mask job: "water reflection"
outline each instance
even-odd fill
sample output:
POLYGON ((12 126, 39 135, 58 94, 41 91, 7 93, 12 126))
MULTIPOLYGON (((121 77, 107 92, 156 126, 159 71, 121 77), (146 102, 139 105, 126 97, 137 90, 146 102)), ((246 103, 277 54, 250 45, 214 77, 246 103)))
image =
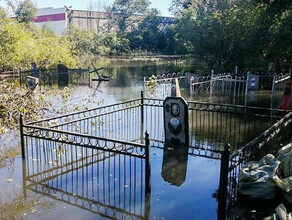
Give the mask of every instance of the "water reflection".
MULTIPOLYGON (((33 192, 84 210, 86 211, 81 213, 87 216, 89 212, 97 214, 101 217, 118 218, 149 218, 151 205, 151 218, 186 219, 216 219, 217 202, 210 196, 218 186, 219 161, 220 157, 219 149, 230 140, 236 148, 256 136, 275 121, 256 117, 232 116, 221 113, 196 111, 190 114, 190 132, 191 140, 189 148, 179 149, 164 148, 164 139, 161 107, 157 113, 150 106, 149 113, 145 115, 145 128, 140 132, 139 115, 127 110, 128 116, 118 115, 108 115, 81 124, 75 126, 79 129, 90 127, 96 136, 118 138, 122 136, 127 139, 143 141, 144 130, 151 131, 152 144, 158 148, 152 147, 152 184, 151 202, 145 191, 144 168, 144 162, 137 158, 131 158, 124 155, 88 149, 70 145, 63 145, 45 140, 32 140, 38 145, 26 162, 26 170, 24 180, 25 189, 29 192, 33 192), (123 126, 112 126, 116 121, 123 121, 123 126), (110 130, 107 126, 110 126, 116 130, 110 130), (95 126, 87 126, 94 122, 95 126)), ((106 97, 106 103, 114 103, 139 97, 143 82, 143 77, 168 71, 166 66, 157 66, 148 64, 139 66, 135 65, 131 66, 108 67, 103 70, 105 75, 112 75, 113 80, 106 83, 92 82, 93 75, 86 73, 81 74, 77 73, 69 74, 69 87, 76 89, 72 94, 72 100, 82 103, 82 97, 93 94, 95 98, 106 97)), ((222 102, 238 104, 242 103, 245 97, 236 98, 232 97, 214 96, 212 100, 208 97, 199 98, 204 101, 222 102)), ((57 80, 54 75, 48 74, 48 81, 44 89, 51 89, 50 84, 56 86, 57 80)), ((262 101, 259 92, 256 99, 249 101, 257 105, 262 101)), ((184 96, 188 97, 188 92, 185 88, 182 92, 184 96)), ((52 211, 54 217, 58 214, 55 207, 52 211)), ((263 97, 270 97, 264 93, 263 97)), ((70 217, 74 215, 69 213, 70 217)))
POLYGON ((145 175, 145 163, 144 159, 120 154, 64 144, 59 144, 52 141, 44 141, 36 139, 28 151, 28 157, 23 167, 24 179, 24 186, 25 194, 29 191, 51 198, 99 215, 103 217, 114 219, 148 219, 149 210, 150 208, 149 201, 150 193, 145 192, 146 184, 151 184, 146 182, 145 175))
MULTIPOLYGON (((60 201, 57 205, 50 210, 51 218, 57 217, 59 206, 63 207, 67 203, 67 216, 71 218, 75 215, 68 211, 74 207, 81 211, 84 219, 92 213, 102 218, 121 219, 150 219, 159 218, 174 219, 181 218, 188 219, 192 216, 199 216, 199 219, 214 219, 216 215, 216 201, 210 197, 218 185, 218 163, 212 160, 188 155, 188 148, 164 148, 164 150, 151 148, 152 159, 151 163, 152 171, 152 184, 151 194, 145 191, 146 186, 145 171, 145 159, 115 153, 66 144, 61 144, 57 142, 39 139, 28 141, 30 146, 28 153, 28 157, 23 165, 23 180, 25 196, 29 197, 40 195, 44 196, 52 201, 60 201)), ((47 214, 40 211, 40 215, 47 214)))
POLYGON ((172 185, 179 186, 183 184, 185 182, 186 178, 187 167, 188 155, 188 147, 182 146, 184 147, 175 147, 177 146, 171 147, 166 147, 165 145, 163 152, 162 175, 163 179, 167 182, 171 183, 172 185))

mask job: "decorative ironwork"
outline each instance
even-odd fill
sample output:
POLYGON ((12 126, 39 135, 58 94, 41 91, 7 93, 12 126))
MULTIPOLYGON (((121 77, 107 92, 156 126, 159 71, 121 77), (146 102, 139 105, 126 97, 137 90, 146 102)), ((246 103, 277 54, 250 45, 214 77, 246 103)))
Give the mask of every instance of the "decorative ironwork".
POLYGON ((33 192, 38 193, 100 215, 104 217, 115 219, 148 219, 150 193, 147 189, 150 185, 149 179, 145 170, 147 160, 140 158, 104 151, 65 144, 60 144, 55 142, 37 138, 31 141, 27 154, 28 156, 24 164, 23 170, 24 176, 24 189, 26 194, 28 190, 33 192))
POLYGON ((172 73, 174 74, 167 73, 169 74, 165 74, 159 75, 161 74, 155 75, 153 75, 147 79, 145 77, 143 86, 144 84, 145 97, 154 98, 165 98, 171 95, 171 88, 173 79, 177 79, 180 81, 185 80, 186 78, 186 76, 181 76, 181 73, 172 73))
POLYGON ((285 129, 292 126, 292 112, 289 112, 270 127, 263 132, 252 140, 247 143, 237 150, 232 153, 230 157, 229 169, 228 180, 228 207, 231 208, 233 207, 237 200, 238 184, 238 176, 241 168, 249 161, 253 159, 257 159, 261 157, 261 151, 269 149, 271 153, 271 151, 278 151, 281 144, 285 144, 290 143, 292 138, 291 129, 285 129))
MULTIPOLYGON (((104 151, 108 156, 103 160, 119 157, 130 157, 136 160, 145 160, 150 167, 150 157, 149 146, 163 148, 164 139, 163 110, 163 99, 147 98, 141 98, 116 104, 50 118, 24 124, 21 117, 20 124, 21 140, 23 152, 23 156, 33 161, 46 160, 47 167, 32 173, 31 178, 40 178, 42 186, 34 189, 41 192, 43 188, 49 188, 48 195, 55 191, 62 193, 59 188, 46 183, 54 180, 58 175, 73 172, 72 167, 77 167, 82 163, 90 166, 98 162, 98 159, 86 161, 90 156, 95 157, 94 152, 104 151), (58 171, 55 176, 46 173, 54 171, 57 167, 58 171), (48 142, 53 144, 49 151, 45 148, 48 142), (28 149, 34 143, 39 143, 37 148, 28 149), (151 140, 148 135, 144 136, 146 130, 151 131, 151 140), (43 157, 41 151, 49 153, 50 157, 43 157), (69 162, 69 152, 76 156, 69 162), (73 150, 79 148, 86 152, 79 153, 73 150), (64 160, 70 163, 60 165, 60 161, 64 160), (50 166, 50 161, 54 166, 50 166)), ((190 136, 188 154, 194 156, 203 156, 208 158, 219 159, 226 143, 230 143, 231 158, 230 156, 228 179, 228 201, 226 205, 230 206, 235 203, 237 194, 237 179, 240 168, 260 149, 267 148, 270 143, 280 137, 280 133, 288 129, 282 129, 292 124, 292 113, 282 110, 234 105, 209 103, 190 101, 188 105, 190 136)), ((147 181, 150 181, 150 170, 146 169, 147 181)), ((151 190, 149 185, 145 191, 151 190)), ((29 169, 39 169, 30 167, 29 169)), ((31 184, 40 185, 33 182, 31 184)), ((60 199, 64 195, 60 194, 60 199)))
MULTIPOLYGON (((106 150, 139 156, 144 155, 144 132, 147 130, 151 131, 151 139, 164 142, 163 110, 163 99, 146 98, 142 98, 106 106, 73 113, 32 122, 21 125, 22 135, 71 144, 80 145, 86 147, 106 150)), ((190 101, 188 104, 190 135, 190 146, 199 149, 214 150, 221 151, 226 143, 230 143, 233 150, 235 150, 254 138, 269 127, 286 112, 281 110, 223 104, 218 104, 190 101)))

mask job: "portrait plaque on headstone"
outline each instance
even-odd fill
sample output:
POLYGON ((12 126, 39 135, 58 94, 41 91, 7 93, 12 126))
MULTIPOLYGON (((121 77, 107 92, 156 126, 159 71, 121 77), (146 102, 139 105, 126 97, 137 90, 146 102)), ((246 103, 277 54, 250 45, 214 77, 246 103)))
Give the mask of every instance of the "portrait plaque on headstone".
POLYGON ((183 98, 179 97, 167 97, 164 102, 163 106, 164 110, 164 117, 165 137, 165 141, 167 145, 188 145, 189 140, 188 127, 188 109, 186 101, 183 98))

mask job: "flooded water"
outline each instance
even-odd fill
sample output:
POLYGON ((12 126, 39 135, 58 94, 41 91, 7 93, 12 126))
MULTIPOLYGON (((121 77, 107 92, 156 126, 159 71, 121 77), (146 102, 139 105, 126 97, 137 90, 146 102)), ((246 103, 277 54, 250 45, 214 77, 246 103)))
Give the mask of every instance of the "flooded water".
MULTIPOLYGON (((223 114, 194 112, 189 116, 193 122, 191 128, 191 143, 189 149, 179 150, 169 147, 164 147, 163 124, 161 116, 145 115, 145 125, 141 134, 139 124, 132 130, 129 122, 137 121, 140 113, 133 114, 129 111, 131 118, 126 120, 121 118, 105 117, 98 119, 101 125, 98 129, 82 130, 86 134, 118 139, 122 133, 123 140, 141 142, 145 130, 150 130, 151 144, 151 180, 146 182, 145 171, 145 159, 122 154, 99 150, 34 138, 26 140, 29 146, 27 159, 23 161, 19 156, 6 162, 0 170, 0 219, 148 219, 217 219, 218 202, 212 195, 218 189, 220 168, 220 161, 216 150, 220 149, 229 141, 236 148, 251 140, 271 125, 274 121, 254 118, 232 117, 223 114), (106 124, 112 121, 124 123, 121 127, 115 127, 115 130, 107 130, 106 124), (151 192, 145 191, 151 185, 151 192), (221 121, 226 122, 223 127, 221 121)), ((143 88, 144 77, 169 72, 177 71, 183 68, 172 62, 160 64, 154 61, 142 62, 133 61, 131 62, 113 61, 108 63, 101 73, 112 78, 109 82, 101 82, 91 81, 97 75, 79 74, 71 75, 68 86, 69 90, 69 111, 73 110, 76 105, 89 108, 116 103, 140 97, 140 92, 143 88)), ((62 109, 62 95, 58 93, 59 89, 53 78, 47 79, 41 84, 41 91, 52 104, 55 109, 62 109), (55 90, 54 96, 49 92, 55 90)), ((15 146, 19 147, 19 133, 11 131, 5 140, 1 138, 1 149, 15 146)), ((261 92, 256 95, 257 99, 251 99, 249 105, 269 107, 266 100, 270 97, 268 92, 261 92)), ((241 96, 235 101, 219 96, 212 98, 212 102, 241 104, 241 96)), ((210 101, 208 97, 190 97, 187 88, 182 88, 182 93, 186 100, 210 101)), ((89 121, 79 126, 84 127, 98 123, 89 121)))

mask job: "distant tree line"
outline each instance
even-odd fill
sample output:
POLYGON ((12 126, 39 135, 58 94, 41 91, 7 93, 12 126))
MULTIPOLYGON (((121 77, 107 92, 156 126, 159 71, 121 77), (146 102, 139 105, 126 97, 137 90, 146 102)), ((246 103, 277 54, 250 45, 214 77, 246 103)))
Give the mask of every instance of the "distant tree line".
POLYGON ((34 61, 45 67, 56 64, 57 60, 67 60, 72 65, 80 65, 79 58, 88 55, 98 55, 107 56, 134 53, 139 53, 188 54, 196 58, 197 62, 205 64, 209 68, 214 68, 219 71, 224 71, 232 69, 237 65, 241 69, 256 69, 260 71, 275 71, 280 72, 291 66, 292 60, 292 0, 172 0, 171 12, 176 16, 174 24, 162 29, 158 10, 150 7, 149 0, 115 0, 111 6, 106 9, 110 13, 117 13, 121 15, 118 22, 119 30, 108 33, 99 33, 92 31, 79 30, 74 27, 69 27, 63 37, 56 36, 46 28, 39 30, 29 22, 37 10, 30 0, 25 0, 15 7, 17 20, 9 19, 3 10, 1 11, 0 48, 0 68, 25 66, 27 62, 34 61), (139 19, 132 19, 139 14, 139 19))
POLYGON ((256 69, 259 71, 273 71, 280 72, 291 67, 292 59, 292 1, 288 0, 186 0, 173 0, 172 10, 176 15, 176 21, 174 27, 175 39, 176 43, 180 49, 179 53, 189 53, 194 55, 209 66, 222 71, 229 70, 239 65, 240 69, 256 69))

